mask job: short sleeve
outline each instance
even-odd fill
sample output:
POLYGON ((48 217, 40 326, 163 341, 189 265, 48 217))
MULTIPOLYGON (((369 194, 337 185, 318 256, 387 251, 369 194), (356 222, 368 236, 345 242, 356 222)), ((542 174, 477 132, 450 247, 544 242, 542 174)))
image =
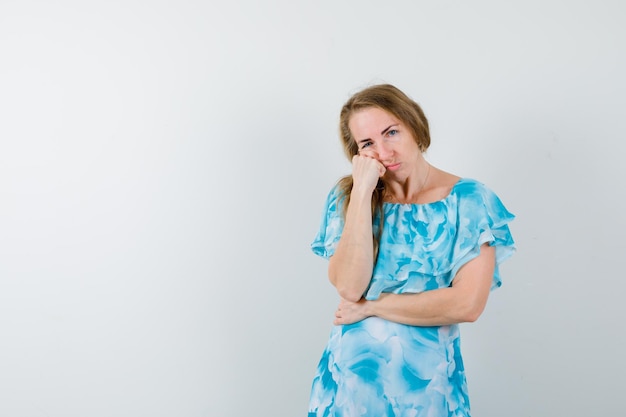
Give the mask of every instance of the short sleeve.
POLYGON ((340 197, 338 188, 336 185, 329 193, 326 200, 320 223, 320 228, 311 245, 312 251, 317 255, 327 259, 334 254, 338 242, 341 236, 343 230, 344 222, 342 212, 342 205, 344 198, 340 197))
POLYGON ((499 265, 516 251, 515 244, 508 225, 516 216, 510 213, 496 194, 479 182, 469 182, 458 190, 458 205, 457 222, 458 232, 453 251, 453 258, 451 276, 454 277, 460 268, 466 263, 478 256, 480 252, 480 246, 486 243, 495 248, 496 264, 491 289, 499 288, 502 282, 499 270, 499 265))

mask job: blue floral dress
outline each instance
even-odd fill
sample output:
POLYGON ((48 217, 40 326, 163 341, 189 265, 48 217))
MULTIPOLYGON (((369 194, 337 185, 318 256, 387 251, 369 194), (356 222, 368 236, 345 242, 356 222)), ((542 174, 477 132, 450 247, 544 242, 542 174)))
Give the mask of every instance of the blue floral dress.
MULTIPOLYGON (((469 416, 469 402, 464 368, 460 350, 459 325, 424 327, 411 326, 388 321, 377 317, 371 317, 356 323, 333 327, 313 381, 308 416, 351 417, 361 416, 378 417, 422 417, 469 416)), ((403 204, 383 203, 384 222, 378 258, 365 297, 369 300, 377 299, 381 293, 416 293, 450 286, 459 268, 478 255, 482 244, 487 243, 496 248, 496 265, 491 289, 501 286, 498 264, 513 254, 515 248, 508 224, 514 217, 491 190, 475 180, 461 179, 456 183, 447 197, 442 200, 426 204, 403 204)), ((312 245, 313 252, 325 258, 332 256, 343 230, 342 207, 343 199, 339 198, 337 189, 333 188, 328 196, 320 229, 312 245)), ((380 222, 374 221, 375 231, 380 222)))

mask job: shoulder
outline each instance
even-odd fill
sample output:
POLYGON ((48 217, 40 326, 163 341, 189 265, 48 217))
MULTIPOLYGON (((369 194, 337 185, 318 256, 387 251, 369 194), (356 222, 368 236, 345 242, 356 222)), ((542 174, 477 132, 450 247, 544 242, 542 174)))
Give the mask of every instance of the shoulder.
POLYGON ((456 194, 459 198, 466 199, 474 199, 486 202, 493 200, 499 200, 499 198, 494 191, 493 191, 482 182, 471 178, 460 178, 453 188, 452 193, 456 194))
POLYGON ((352 188, 352 176, 344 176, 339 179, 332 187, 330 190, 329 195, 330 196, 337 200, 343 200, 349 195, 352 188))
POLYGON ((491 201, 498 198, 493 191, 492 191, 483 183, 477 180, 470 178, 461 178, 455 185, 451 192, 451 194, 455 196, 460 205, 464 206, 485 205, 489 205, 491 201))
POLYGON ((469 178, 461 178, 453 189, 452 193, 456 196, 459 211, 471 216, 481 215, 486 214, 491 220, 498 219, 496 223, 505 223, 513 219, 515 216, 509 212, 497 194, 480 181, 469 178))
POLYGON ((480 195, 486 192, 491 192, 486 186, 485 184, 475 179, 469 178, 459 178, 454 186, 454 190, 457 194, 462 195, 471 195, 476 194, 480 195))
POLYGON ((330 212, 341 212, 341 206, 343 205, 349 190, 349 183, 350 178, 346 177, 343 177, 336 182, 330 189, 327 195, 326 202, 326 210, 330 212))

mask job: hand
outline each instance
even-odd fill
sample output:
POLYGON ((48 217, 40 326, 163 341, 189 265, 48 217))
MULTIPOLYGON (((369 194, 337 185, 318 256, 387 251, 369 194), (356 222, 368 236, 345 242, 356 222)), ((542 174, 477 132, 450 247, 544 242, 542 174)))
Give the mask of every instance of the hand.
POLYGON ((376 153, 372 151, 368 152, 364 151, 359 154, 354 156, 352 160, 352 174, 354 185, 353 187, 368 193, 372 193, 377 185, 379 178, 385 174, 386 170, 383 164, 378 161, 376 153))
POLYGON ((341 299, 341 300, 335 314, 334 325, 352 324, 358 322, 370 316, 366 311, 367 301, 362 297, 357 303, 341 299))

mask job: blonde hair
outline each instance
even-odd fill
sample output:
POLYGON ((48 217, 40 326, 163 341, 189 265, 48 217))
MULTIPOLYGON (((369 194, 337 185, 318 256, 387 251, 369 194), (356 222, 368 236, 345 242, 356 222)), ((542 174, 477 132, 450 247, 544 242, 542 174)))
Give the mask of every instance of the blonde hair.
MULTIPOLYGON (((417 144, 421 152, 426 151, 430 145, 430 135, 428 121, 420 106, 395 86, 388 84, 373 85, 355 94, 344 104, 341 110, 339 127, 340 139, 346 156, 351 162, 354 155, 358 154, 358 146, 349 128, 349 122, 354 113, 367 108, 379 108, 389 113, 403 123, 409 131, 417 144)), ((372 196, 372 214, 373 222, 379 219, 377 230, 374 230, 373 242, 374 248, 374 259, 376 259, 383 226, 384 215, 383 210, 383 202, 385 194, 385 185, 381 178, 372 196)), ((353 180, 351 174, 340 179, 338 183, 339 195, 346 198, 343 205, 343 215, 345 216, 353 185, 353 180)))

